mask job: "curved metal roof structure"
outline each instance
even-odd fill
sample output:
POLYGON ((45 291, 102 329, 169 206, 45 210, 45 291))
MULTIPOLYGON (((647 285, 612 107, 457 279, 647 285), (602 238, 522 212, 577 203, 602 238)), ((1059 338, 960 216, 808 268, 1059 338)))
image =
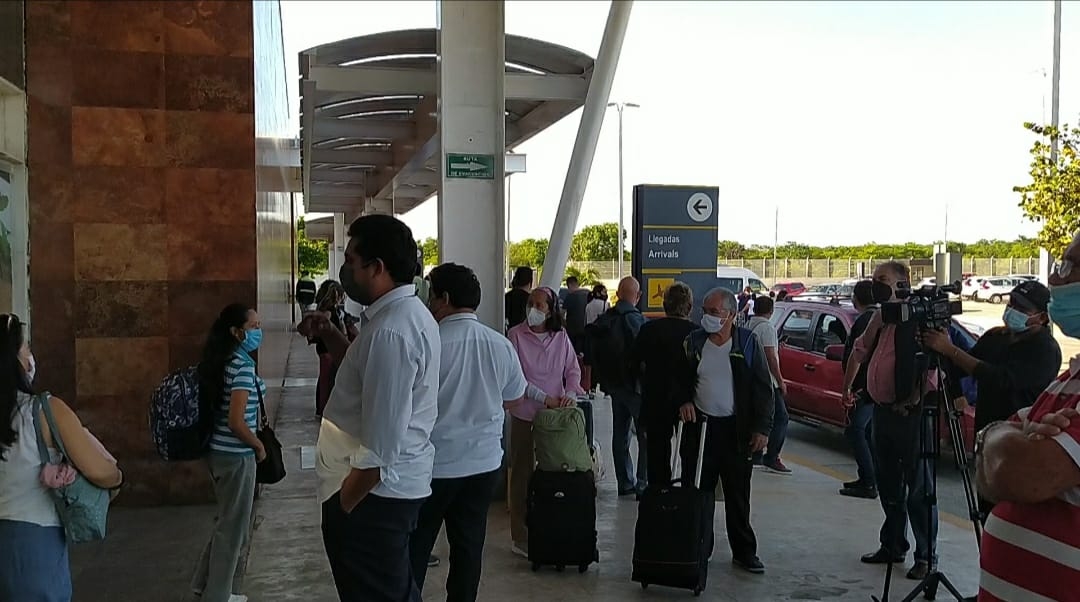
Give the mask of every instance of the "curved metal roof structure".
MULTIPOLYGON (((435 194, 439 185, 437 71, 437 29, 417 29, 381 33, 334 42, 301 52, 301 163, 306 211, 356 214, 377 205, 395 213, 407 212, 435 194)), ((506 146, 511 150, 583 105, 595 60, 581 52, 538 40, 506 34, 505 39, 506 146)))

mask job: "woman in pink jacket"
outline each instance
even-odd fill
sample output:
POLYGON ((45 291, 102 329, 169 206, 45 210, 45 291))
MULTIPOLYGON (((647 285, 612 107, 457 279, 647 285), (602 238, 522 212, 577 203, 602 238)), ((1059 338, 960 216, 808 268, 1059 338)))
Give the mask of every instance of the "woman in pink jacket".
POLYGON ((563 318, 557 295, 549 288, 539 288, 532 291, 528 300, 526 321, 510 329, 508 336, 518 355, 528 386, 523 399, 508 407, 511 417, 509 484, 508 500, 514 553, 528 557, 528 535, 525 521, 528 486, 535 464, 532 430, 532 420, 540 409, 567 406, 573 403, 570 396, 584 393, 580 386, 581 376, 577 356, 563 327, 563 318))

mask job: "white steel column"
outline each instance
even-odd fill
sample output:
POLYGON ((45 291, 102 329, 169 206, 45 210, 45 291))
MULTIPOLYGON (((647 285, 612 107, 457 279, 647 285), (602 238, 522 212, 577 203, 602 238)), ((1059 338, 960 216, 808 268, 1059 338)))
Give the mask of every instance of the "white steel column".
POLYGON ((614 0, 611 4, 605 29, 587 94, 575 143, 551 236, 541 281, 543 285, 557 290, 569 258, 569 251, 594 157, 596 148, 633 3, 632 0, 614 0))
POLYGON ((504 176, 505 172, 505 41, 504 2, 485 0, 440 0, 438 7, 440 186, 438 197, 438 234, 441 261, 462 264, 473 269, 481 284, 483 294, 478 313, 481 322, 502 332, 504 320, 503 292, 505 244, 504 176), (451 156, 468 155, 492 160, 493 168, 488 175, 482 168, 466 177, 452 177, 447 164, 451 156))

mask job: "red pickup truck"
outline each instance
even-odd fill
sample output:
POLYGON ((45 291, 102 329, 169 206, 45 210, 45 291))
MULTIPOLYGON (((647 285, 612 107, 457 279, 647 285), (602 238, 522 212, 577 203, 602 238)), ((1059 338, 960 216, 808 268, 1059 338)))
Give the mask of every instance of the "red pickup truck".
MULTIPOLYGON (((787 398, 789 412, 795 419, 814 425, 826 424, 843 428, 847 423, 847 411, 842 405, 843 369, 841 363, 843 345, 859 312, 849 303, 796 301, 777 303, 771 322, 778 332, 780 365, 788 391, 787 398)), ((965 444, 970 454, 974 444, 974 409, 968 406, 962 419, 965 444)), ((962 324, 954 321, 955 328, 972 346, 979 336, 962 324)), ((949 440, 948 425, 943 416, 941 437, 944 442, 949 440)))

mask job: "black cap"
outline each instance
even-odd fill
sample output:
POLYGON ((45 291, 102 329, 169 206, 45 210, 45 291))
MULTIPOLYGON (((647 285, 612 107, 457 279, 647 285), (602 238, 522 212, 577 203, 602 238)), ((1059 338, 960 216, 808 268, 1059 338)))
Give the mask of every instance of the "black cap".
POLYGON ((1010 301, 1020 308, 1030 311, 1046 312, 1050 298, 1050 291, 1046 286, 1037 281, 1031 280, 1021 282, 1010 292, 1010 301))

